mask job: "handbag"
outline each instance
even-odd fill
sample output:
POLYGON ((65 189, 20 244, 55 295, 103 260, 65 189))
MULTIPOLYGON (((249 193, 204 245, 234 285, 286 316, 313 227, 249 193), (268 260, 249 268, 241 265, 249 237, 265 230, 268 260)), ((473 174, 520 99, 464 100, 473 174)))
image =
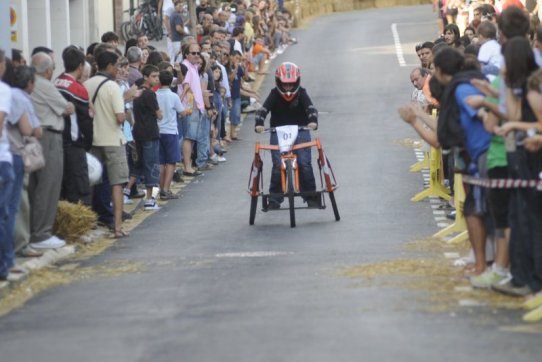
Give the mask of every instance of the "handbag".
POLYGON ((41 144, 37 138, 33 137, 25 137, 23 141, 23 146, 21 150, 21 156, 23 160, 25 171, 26 173, 30 173, 39 170, 45 166, 45 159, 43 154, 43 150, 41 144))

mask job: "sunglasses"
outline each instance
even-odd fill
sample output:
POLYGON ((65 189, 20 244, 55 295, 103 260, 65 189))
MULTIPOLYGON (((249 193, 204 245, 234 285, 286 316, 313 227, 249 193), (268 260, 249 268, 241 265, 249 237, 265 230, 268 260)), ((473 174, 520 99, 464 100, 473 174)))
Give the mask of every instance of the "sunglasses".
POLYGON ((202 53, 198 52, 190 52, 188 53, 194 56, 200 55, 202 53))

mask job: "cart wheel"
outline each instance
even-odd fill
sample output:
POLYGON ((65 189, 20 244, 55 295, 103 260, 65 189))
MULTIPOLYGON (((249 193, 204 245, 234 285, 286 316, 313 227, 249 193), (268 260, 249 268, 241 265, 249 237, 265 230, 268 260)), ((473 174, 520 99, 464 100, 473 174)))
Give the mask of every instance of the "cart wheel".
POLYGON ((290 221, 291 226, 292 228, 296 226, 295 218, 294 199, 294 192, 293 171, 292 164, 290 160, 287 160, 286 163, 287 188, 287 195, 289 203, 290 221))
POLYGON ((254 224, 257 206, 258 201, 258 197, 257 196, 253 196, 251 197, 250 214, 249 221, 249 225, 253 225, 254 224))
POLYGON ((333 191, 330 192, 328 192, 329 196, 332 206, 334 214, 336 221, 340 221, 340 217, 337 205, 333 191))

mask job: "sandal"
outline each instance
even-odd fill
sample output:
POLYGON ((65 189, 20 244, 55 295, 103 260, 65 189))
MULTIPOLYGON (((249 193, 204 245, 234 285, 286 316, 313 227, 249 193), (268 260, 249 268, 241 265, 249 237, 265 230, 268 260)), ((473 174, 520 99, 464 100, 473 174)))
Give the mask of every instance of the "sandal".
POLYGON ((26 272, 26 270, 21 267, 16 265, 9 269, 9 273, 18 274, 25 274, 26 272))
POLYGON ((43 256, 44 253, 36 250, 28 246, 29 247, 27 247, 20 251, 19 255, 22 257, 39 257, 43 256))
POLYGON ((121 229, 114 232, 114 236, 112 236, 116 239, 124 238, 129 236, 130 234, 122 229, 121 229))

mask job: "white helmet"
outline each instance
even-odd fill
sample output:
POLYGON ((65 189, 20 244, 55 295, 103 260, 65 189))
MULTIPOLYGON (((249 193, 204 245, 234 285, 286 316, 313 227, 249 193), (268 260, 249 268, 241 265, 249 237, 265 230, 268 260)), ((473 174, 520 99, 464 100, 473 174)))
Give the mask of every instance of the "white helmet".
POLYGON ((91 154, 87 152, 86 155, 88 168, 89 182, 91 186, 95 185, 100 182, 102 175, 103 169, 102 165, 98 159, 94 156, 91 154))

